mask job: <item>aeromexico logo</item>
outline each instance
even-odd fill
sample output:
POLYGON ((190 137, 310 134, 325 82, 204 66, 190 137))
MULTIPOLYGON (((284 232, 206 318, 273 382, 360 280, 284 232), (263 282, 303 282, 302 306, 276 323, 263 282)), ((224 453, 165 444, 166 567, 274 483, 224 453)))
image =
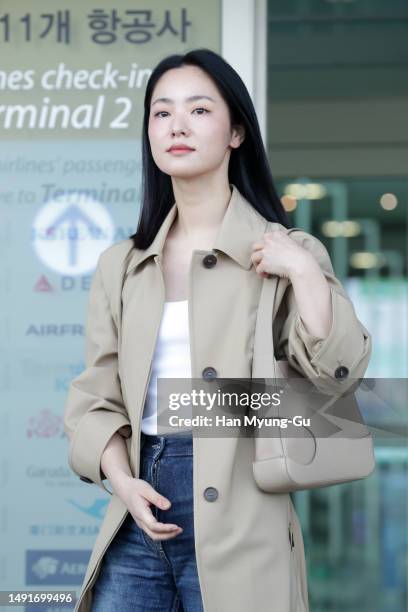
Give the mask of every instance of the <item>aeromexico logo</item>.
POLYGON ((84 577, 91 552, 90 550, 60 550, 49 549, 45 550, 26 550, 26 585, 80 585, 84 577))

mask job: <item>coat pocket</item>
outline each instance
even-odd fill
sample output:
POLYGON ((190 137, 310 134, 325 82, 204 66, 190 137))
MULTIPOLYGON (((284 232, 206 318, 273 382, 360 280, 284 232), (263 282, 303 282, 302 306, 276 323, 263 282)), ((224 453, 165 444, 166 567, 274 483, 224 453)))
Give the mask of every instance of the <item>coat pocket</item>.
POLYGON ((291 576, 290 580, 291 588, 291 594, 293 598, 292 608, 293 612, 309 612, 306 562, 305 558, 303 537, 299 520, 297 514, 290 497, 289 496, 288 529, 288 537, 290 549, 290 566, 291 576))

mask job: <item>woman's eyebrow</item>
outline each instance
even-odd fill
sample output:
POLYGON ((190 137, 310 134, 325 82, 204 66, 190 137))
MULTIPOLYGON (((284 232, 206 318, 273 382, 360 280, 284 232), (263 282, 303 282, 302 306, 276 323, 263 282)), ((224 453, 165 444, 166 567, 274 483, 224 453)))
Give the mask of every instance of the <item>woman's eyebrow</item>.
MULTIPOLYGON (((196 101, 202 99, 207 99, 213 102, 215 102, 215 101, 212 97, 204 95, 194 95, 186 98, 185 99, 186 102, 196 101)), ((174 100, 170 98, 164 97, 160 97, 162 98, 158 98, 150 105, 152 106, 158 102, 167 103, 171 104, 174 100)))

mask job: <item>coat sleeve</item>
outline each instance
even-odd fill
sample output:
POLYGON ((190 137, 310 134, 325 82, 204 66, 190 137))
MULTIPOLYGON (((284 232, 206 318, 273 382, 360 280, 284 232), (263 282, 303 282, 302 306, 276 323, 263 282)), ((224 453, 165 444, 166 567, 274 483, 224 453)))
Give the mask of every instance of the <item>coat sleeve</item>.
POLYGON ((118 370, 118 342, 117 329, 110 309, 109 302, 102 276, 101 255, 91 283, 87 308, 85 332, 85 370, 71 381, 64 409, 64 428, 69 440, 68 463, 72 470, 84 481, 94 483, 111 494, 102 481, 107 478, 103 473, 100 466, 102 454, 110 438, 117 431, 127 439, 131 434, 131 427, 128 413, 123 401, 118 370))
POLYGON ((335 276, 329 254, 321 241, 307 232, 294 232, 291 236, 311 252, 319 264, 329 284, 331 292, 332 324, 329 334, 325 339, 312 335, 307 331, 298 311, 292 284, 289 283, 282 301, 284 323, 279 334, 278 351, 286 356, 290 366, 304 376, 310 379, 321 392, 329 395, 347 392, 365 372, 371 356, 372 348, 372 339, 370 334, 357 317, 352 303, 341 283, 335 276))

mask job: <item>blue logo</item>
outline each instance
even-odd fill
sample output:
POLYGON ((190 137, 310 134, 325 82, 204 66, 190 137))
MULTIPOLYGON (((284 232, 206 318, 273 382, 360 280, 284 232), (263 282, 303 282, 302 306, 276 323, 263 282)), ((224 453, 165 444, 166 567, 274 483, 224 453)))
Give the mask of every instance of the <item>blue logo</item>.
POLYGON ((60 586, 65 585, 81 585, 86 571, 91 552, 88 550, 26 550, 26 585, 56 585, 60 586))

